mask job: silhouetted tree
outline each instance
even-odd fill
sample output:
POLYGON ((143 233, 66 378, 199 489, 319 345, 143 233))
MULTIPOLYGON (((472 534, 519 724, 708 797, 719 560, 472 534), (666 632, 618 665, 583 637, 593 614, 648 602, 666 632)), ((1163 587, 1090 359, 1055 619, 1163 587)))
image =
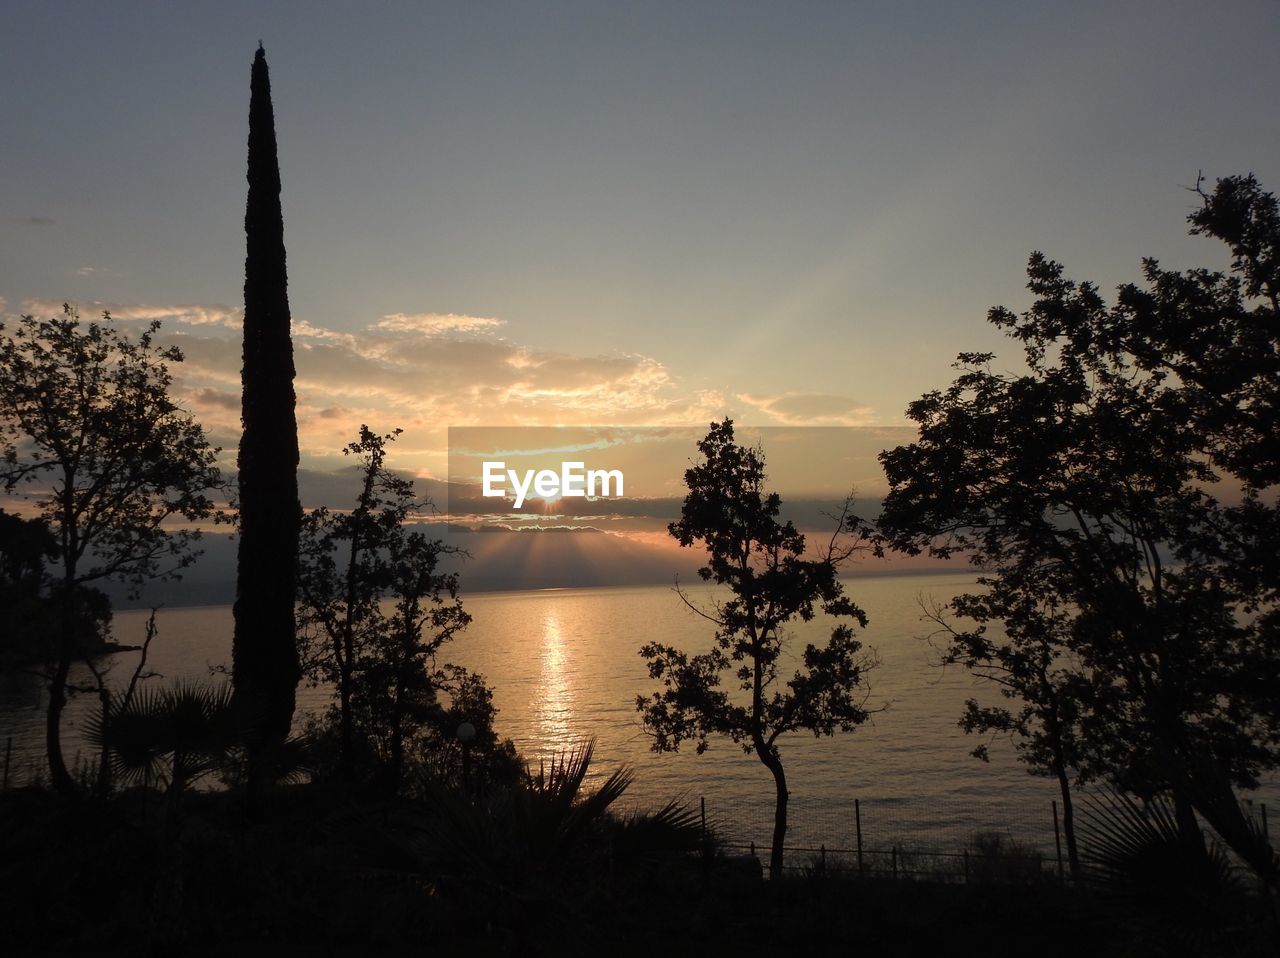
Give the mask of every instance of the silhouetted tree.
POLYGON ((381 437, 362 425, 360 439, 344 448, 344 455, 356 455, 362 459, 361 489, 351 513, 332 513, 325 506, 311 511, 302 519, 298 576, 299 630, 304 666, 314 681, 334 684, 338 698, 341 764, 344 777, 351 778, 354 742, 353 699, 357 660, 371 636, 387 585, 380 552, 384 536, 407 518, 415 504, 401 480, 385 468, 385 447, 399 432, 381 437))
MULTIPOLYGON (((1187 848, 1204 850, 1192 809, 1230 784, 1253 788, 1260 772, 1280 761, 1280 646, 1276 644, 1275 504, 1263 487, 1275 474, 1274 406, 1280 384, 1275 296, 1276 203, 1249 178, 1226 180, 1191 218, 1194 230, 1227 239, 1236 258, 1231 276, 1206 270, 1167 274, 1147 260, 1147 287, 1123 286, 1115 306, 1108 306, 1092 285, 1066 280, 1061 266, 1036 253, 1027 268, 1035 304, 1024 314, 994 308, 989 319, 1021 344, 1026 374, 996 373, 992 354, 961 354, 958 379, 947 390, 928 393, 907 410, 920 429, 919 440, 881 455, 891 487, 880 523, 887 545, 913 553, 967 556, 982 569, 990 594, 960 597, 952 611, 981 623, 1000 619, 1009 639, 955 647, 965 664, 991 661, 1032 679, 1021 656, 1030 642, 1044 652, 1048 675, 1069 678, 1077 772, 1082 778, 1107 777, 1146 795, 1169 789, 1187 848), (1226 506, 1217 494, 1240 501, 1226 506)), ((1064 686, 1058 681, 1022 683, 1016 692, 1045 720, 1064 686)), ((1034 765, 1058 775, 1051 753, 1032 751, 1034 765)))
MULTIPOLYGON (((0 633, 0 669, 14 667, 46 677, 43 670, 58 658, 61 617, 66 609, 60 598, 61 582, 46 566, 51 559, 55 564, 59 557, 59 542, 44 517, 23 518, 0 509, 0 619, 6 626, 0 633)), ((88 656, 105 649, 112 616, 109 598, 98 589, 82 584, 77 590, 78 621, 75 627, 77 653, 88 656)))
POLYGON ((169 364, 183 361, 180 350, 154 343, 159 323, 153 323, 134 341, 107 321, 82 326, 74 310, 66 305, 63 318, 41 321, 24 315, 11 331, 0 325, 0 474, 5 490, 35 500, 56 541, 57 579, 49 585, 59 611, 58 639, 50 668, 46 737, 52 785, 64 791, 74 787, 62 756, 60 722, 68 691, 68 670, 77 656, 94 650, 86 645, 86 627, 109 616, 100 593, 87 584, 109 578, 139 586, 144 579, 185 566, 194 558, 193 544, 200 534, 198 527, 173 528, 173 519, 196 523, 217 517, 208 493, 222 486, 214 448, 210 446, 201 427, 171 400, 169 364))
POLYGON ((797 620, 811 621, 818 612, 866 625, 866 615, 845 595, 837 573, 862 538, 862 529, 849 513, 850 500, 837 521, 836 535, 816 558, 806 558, 805 538, 790 521, 779 522, 781 497, 767 491, 763 452, 735 444, 731 419, 715 425, 697 445, 705 460, 684 473, 688 490, 679 521, 671 523, 668 532, 686 548, 700 542, 707 550, 708 562, 698 572, 703 580, 727 586, 733 597, 708 609, 698 607, 681 591, 685 603, 716 626, 714 648, 694 656, 655 641, 641 648, 652 678, 661 680, 664 688, 648 697, 637 696, 637 706, 656 751, 675 751, 683 741, 693 740, 699 753, 707 748, 709 735, 727 735, 748 754, 754 752, 774 778, 775 812, 770 868, 773 878, 782 875, 789 792, 777 739, 788 731, 807 730, 819 735, 852 730, 866 719, 864 671, 874 663, 861 652, 850 625, 837 622, 825 646, 806 645, 801 656, 802 667, 780 687, 779 670, 787 643, 787 626, 797 620), (738 682, 738 694, 721 688, 723 673, 731 669, 738 682))
POLYGON ((42 518, 26 518, 0 510, 0 589, 38 593, 44 586, 46 561, 57 558, 57 540, 52 533, 46 520, 42 518))
MULTIPOLYGON (((1274 426, 1280 418, 1280 212, 1275 195, 1264 191, 1252 175, 1220 178, 1210 194, 1203 191, 1201 176, 1194 188, 1202 203, 1188 218, 1192 234, 1212 237, 1227 245, 1232 258, 1229 272, 1204 269, 1165 271, 1154 258, 1143 260, 1144 286, 1129 284, 1120 287, 1117 306, 1100 320, 1101 348, 1130 355, 1136 367, 1160 378, 1194 425, 1198 442, 1220 471, 1239 480, 1254 500, 1269 489, 1274 507, 1275 486, 1280 482, 1280 433, 1274 426)), ((1275 581, 1280 560, 1274 549, 1267 551, 1264 571, 1275 581)))
MULTIPOLYGON (((1053 776, 1059 786, 1069 866, 1074 879, 1081 876, 1071 779, 1080 763, 1079 714, 1080 678, 1069 646, 1071 615, 1054 591, 1024 578, 1027 569, 1007 569, 1001 578, 984 577, 985 591, 958 596, 951 605, 958 615, 977 624, 974 629, 958 630, 942 606, 926 607, 926 616, 936 622, 948 640, 942 656, 943 665, 959 664, 996 685, 1009 705, 984 705, 974 698, 968 699, 959 724, 967 733, 1011 735, 1021 759, 1034 771, 1053 776)), ((972 749, 975 757, 988 761, 987 741, 972 749)))
POLYGON ((263 48, 259 47, 252 67, 248 149, 248 195, 245 219, 246 241, 242 419, 243 429, 238 458, 240 527, 233 653, 233 674, 236 706, 252 718, 249 785, 252 792, 260 785, 263 759, 286 739, 290 729, 300 671, 295 640, 294 604, 300 510, 297 485, 298 445, 295 412, 294 376, 278 164, 268 69, 263 48))
MULTIPOLYGON (((402 779, 407 746, 426 728, 440 725, 444 715, 439 692, 461 692, 467 685, 468 672, 455 666, 440 666, 436 659, 440 648, 470 623, 471 617, 462 607, 457 573, 442 571, 439 561, 449 550, 441 542, 416 531, 405 532, 402 528, 386 542, 388 590, 394 604, 386 621, 374 634, 357 701, 386 763, 388 786, 397 791, 402 779)), ((489 726, 488 715, 469 719, 473 725, 489 726)), ((457 728, 445 726, 450 738, 457 728)))
MULTIPOLYGON (((1280 465, 1280 247, 1280 207, 1274 194, 1264 191, 1251 174, 1220 179, 1208 193, 1199 177, 1195 189, 1202 203, 1188 218, 1192 232, 1224 242, 1231 254, 1231 270, 1165 271, 1152 258, 1144 261, 1145 285, 1124 285, 1104 327, 1109 348, 1133 356, 1135 366, 1163 379, 1174 413, 1185 417, 1200 454, 1210 459, 1228 487, 1238 487, 1221 498, 1229 502, 1216 516, 1221 523, 1200 545, 1212 557, 1218 581, 1254 619, 1253 635, 1260 648, 1280 648, 1280 465)), ((1253 661, 1254 698, 1280 708, 1279 680, 1253 661)))
MULTIPOLYGON (((458 576, 439 567, 442 558, 453 550, 411 527, 411 521, 426 504, 416 500, 412 484, 386 467, 386 445, 400 433, 381 436, 362 426, 359 439, 343 451, 362 459, 361 488, 354 510, 344 514, 318 508, 304 517, 298 583, 300 638, 308 673, 314 681, 333 682, 338 695, 337 716, 343 777, 353 778, 358 752, 373 752, 391 788, 399 788, 408 743, 424 730, 448 719, 438 692, 478 704, 473 676, 453 666, 439 666, 436 653, 471 621, 458 596, 458 576)), ((486 714, 467 717, 479 729, 489 730, 486 714)))
POLYGON ((0 669, 25 665, 49 656, 56 650, 57 610, 48 593, 47 561, 57 558, 57 541, 44 518, 27 519, 0 509, 0 618, 8 624, 0 634, 0 669))

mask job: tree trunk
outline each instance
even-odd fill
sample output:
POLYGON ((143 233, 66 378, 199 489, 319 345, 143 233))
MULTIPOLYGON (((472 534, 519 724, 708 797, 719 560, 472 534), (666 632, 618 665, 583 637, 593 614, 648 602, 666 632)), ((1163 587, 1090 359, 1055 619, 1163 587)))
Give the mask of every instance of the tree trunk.
POLYGON ((353 780, 353 764, 352 753, 354 741, 351 696, 352 681, 349 667, 344 667, 339 675, 341 752, 340 763, 342 781, 349 783, 353 780))
MULTIPOLYGON (((1079 859, 1074 824, 1074 809, 1063 743, 1062 727, 1055 697, 1053 706, 1046 718, 1046 730, 1050 736, 1052 752, 1052 769, 1058 781, 1063 804, 1063 829, 1067 845, 1069 866, 1072 879, 1077 882, 1081 879, 1079 859)), ((1046 675, 1045 684, 1047 689, 1049 685, 1046 675)))
POLYGON ((777 755, 772 753, 768 747, 757 749, 762 762, 773 775, 776 793, 774 823, 772 838, 769 874, 771 881, 781 880, 783 874, 785 838, 787 827, 788 793, 783 765, 777 755))
POLYGON ((49 700, 46 718, 46 743, 50 775, 50 783, 54 790, 63 793, 73 793, 76 789, 74 781, 68 771, 62 749, 60 730, 61 717, 67 701, 66 692, 70 667, 75 653, 78 622, 78 608, 75 577, 74 542, 68 547, 64 538, 64 564, 58 657, 49 687, 49 700))
POLYGON ((1172 790, 1173 801, 1179 841, 1191 860, 1205 859, 1208 853, 1203 833, 1196 818, 1193 805, 1184 787, 1176 783, 1172 790))
POLYGON ((1069 868, 1072 880, 1077 882, 1081 880, 1079 859, 1074 824, 1074 814, 1073 803, 1068 776, 1059 764, 1055 771, 1059 783, 1063 806, 1063 830, 1067 845, 1069 868))
POLYGON ((51 786, 58 792, 69 793, 75 791, 75 785, 66 766, 61 746, 60 727, 61 716, 66 703, 66 682, 69 674, 70 658, 61 652, 49 688, 49 701, 46 716, 46 742, 51 786))
POLYGON ((360 532, 368 519, 369 508, 377 473, 378 460, 374 458, 370 462, 363 479, 363 488, 356 511, 350 518, 351 537, 346 574, 346 600, 341 641, 336 648, 340 685, 341 770, 343 781, 350 783, 354 777, 353 745, 354 741, 354 724, 352 710, 352 698, 355 663, 355 608, 358 600, 359 566, 362 544, 360 532))
POLYGON ((403 754, 403 714, 404 684, 403 679, 398 679, 392 715, 390 767, 389 774, 390 791, 393 795, 398 793, 402 778, 403 754))

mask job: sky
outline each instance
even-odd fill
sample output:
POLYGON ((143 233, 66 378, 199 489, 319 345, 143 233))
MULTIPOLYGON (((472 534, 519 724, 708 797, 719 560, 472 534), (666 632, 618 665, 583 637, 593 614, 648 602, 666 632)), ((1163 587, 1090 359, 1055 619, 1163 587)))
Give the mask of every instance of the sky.
POLYGON ((403 428, 394 464, 424 478, 444 476, 448 426, 702 424, 726 415, 757 426, 902 426, 907 402, 950 381, 956 352, 985 349, 1016 355, 984 321, 989 306, 1027 307, 1023 268, 1038 249, 1106 289, 1137 277, 1143 255, 1173 267, 1226 265, 1215 243, 1185 235, 1194 179, 1253 171, 1268 189, 1280 185, 1280 127, 1274 122, 1280 2, 1212 3, 378 3, 8 3, 0 36, 6 92, 0 103, 5 155, 0 190, 0 314, 52 314, 70 300, 87 319, 107 308, 123 323, 162 318, 166 337, 185 349, 179 395, 231 457, 237 443, 249 67, 260 39, 269 58, 279 146, 304 468, 331 471, 362 421, 381 431, 403 428))

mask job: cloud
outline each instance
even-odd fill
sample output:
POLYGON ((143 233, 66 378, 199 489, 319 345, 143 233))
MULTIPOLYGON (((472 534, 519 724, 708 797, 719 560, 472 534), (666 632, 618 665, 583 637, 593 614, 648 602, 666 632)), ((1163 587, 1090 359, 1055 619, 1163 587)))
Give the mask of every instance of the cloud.
POLYGON ((189 393, 188 399, 197 405, 206 407, 213 406, 237 412, 241 410, 241 397, 238 393, 210 388, 202 388, 189 393))
MULTIPOLYGON (((166 323, 193 326, 218 326, 239 329, 242 323, 242 309, 216 305, 161 305, 109 303, 98 301, 77 304, 83 319, 109 313, 113 320, 131 322, 147 322, 158 320, 166 323)), ((35 298, 24 300, 23 305, 24 312, 39 316, 48 315, 60 315, 62 311, 62 301, 35 298)), ((94 267, 82 267, 76 272, 80 275, 91 275, 83 270, 94 271, 94 267)))
POLYGON ((194 305, 156 306, 141 305, 129 306, 104 307, 117 320, 146 321, 158 320, 194 326, 219 326, 240 329, 242 325, 242 312, 240 308, 194 305))
MULTIPOLYGON (((706 423, 722 419, 738 405, 756 425, 779 425, 787 435, 801 432, 800 426, 856 426, 874 421, 870 409, 850 397, 816 392, 738 393, 689 386, 657 357, 636 353, 589 355, 533 347, 493 333, 502 323, 450 316, 444 323, 399 321, 410 314, 394 314, 355 331, 325 329, 297 316, 293 322, 296 405, 306 504, 347 505, 357 484, 352 460, 341 453, 364 423, 382 434, 401 427, 405 434, 389 449, 389 464, 400 473, 417 477, 424 494, 443 493, 443 483, 427 478, 450 476, 448 427, 592 426, 644 427, 655 432, 691 430, 658 478, 643 500, 557 505, 567 524, 591 522, 611 534, 663 536, 664 523, 677 512, 683 490, 678 480, 706 423)), ((203 425, 228 473, 233 473, 241 428, 242 311, 219 305, 94 304, 81 307, 85 318, 104 308, 121 322, 163 320, 159 343, 179 347, 185 360, 173 367, 175 399, 203 425)), ((810 449, 775 437, 771 462, 774 477, 784 476, 804 496, 826 496, 828 491, 813 475, 813 462, 840 478, 838 495, 843 495, 850 476, 863 490, 874 488, 875 450, 853 459, 823 439, 821 447, 833 460, 807 458, 810 449)), ((23 311, 57 316, 61 302, 28 300, 23 311)), ((652 462, 657 453, 647 448, 634 451, 638 462, 652 462)), ((549 442, 547 448, 568 452, 574 440, 549 442)), ((480 502, 473 511, 488 511, 491 503, 480 502)), ((440 314, 414 314, 415 320, 440 314)))
MULTIPOLYGON (((363 422, 380 432, 402 427, 407 437, 396 448, 398 464, 410 470, 445 474, 446 429, 451 426, 606 425, 703 425, 728 413, 726 394, 716 389, 689 389, 656 357, 634 353, 587 355, 531 347, 492 333, 505 325, 500 319, 451 314, 406 312, 387 315, 358 331, 326 329, 295 315, 292 323, 300 446, 304 460, 330 466, 342 461, 341 453, 363 422)), ((233 450, 239 431, 242 309, 219 305, 92 302, 79 304, 86 321, 105 311, 120 323, 162 321, 161 343, 179 347, 185 360, 174 368, 175 394, 223 446, 233 450)), ((27 299, 21 311, 43 316, 60 315, 61 301, 27 299)))
POLYGON ((770 416, 780 424, 789 426, 818 425, 859 426, 870 424, 874 418, 874 409, 848 397, 817 393, 789 392, 771 396, 760 396, 744 393, 737 394, 737 399, 753 408, 770 416))
MULTIPOLYGON (((430 313, 388 315, 360 332, 329 330, 296 317, 292 323, 300 418, 335 421, 334 409, 394 425, 496 425, 602 423, 701 422, 724 412, 724 395, 707 389, 684 395, 664 363, 642 354, 587 356, 533 348, 499 338, 472 335, 502 326, 499 319, 430 313)), ((187 360, 180 371, 191 403, 220 406, 206 390, 233 390, 239 383, 242 360, 240 339, 224 331, 241 329, 242 310, 218 305, 165 305, 92 302, 81 306, 82 314, 106 311, 119 322, 163 320, 165 340, 181 348, 187 360)), ((30 313, 57 315, 62 303, 29 299, 24 305, 30 313)))
POLYGON ((50 217, 38 215, 28 215, 30 216, 18 217, 16 218, 18 222, 24 225, 38 227, 42 227, 54 225, 55 221, 50 217))
POLYGON ((421 313, 415 314, 396 313, 384 316, 379 322, 374 324, 374 328, 394 332, 416 333, 428 337, 435 337, 453 334, 475 333, 491 330, 505 325, 505 320, 454 314, 421 313))
MULTIPOLYGON (((583 355, 535 348, 483 333, 496 328, 500 321, 446 316, 447 322, 380 320, 361 331, 329 330, 294 317, 293 336, 300 445, 304 460, 334 464, 362 422, 381 432, 403 427, 409 440, 397 445, 396 457, 406 468, 443 474, 447 427, 464 426, 704 424, 727 413, 726 395, 716 390, 685 388, 659 359, 641 354, 583 355)), ((240 312, 221 307, 116 305, 111 315, 131 319, 165 319, 162 342, 180 347, 186 360, 175 371, 185 404, 213 434, 231 436, 238 431, 241 342, 230 328, 240 326, 240 312)))

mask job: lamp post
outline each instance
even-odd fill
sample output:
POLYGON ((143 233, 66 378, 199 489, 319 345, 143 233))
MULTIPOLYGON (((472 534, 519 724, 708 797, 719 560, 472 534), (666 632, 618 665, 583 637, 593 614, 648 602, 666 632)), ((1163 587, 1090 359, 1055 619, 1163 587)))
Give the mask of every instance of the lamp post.
POLYGON ((476 727, 468 721, 462 721, 455 730, 462 749, 462 761, 464 790, 469 796, 471 792, 470 779, 470 747, 476 736, 476 727))

